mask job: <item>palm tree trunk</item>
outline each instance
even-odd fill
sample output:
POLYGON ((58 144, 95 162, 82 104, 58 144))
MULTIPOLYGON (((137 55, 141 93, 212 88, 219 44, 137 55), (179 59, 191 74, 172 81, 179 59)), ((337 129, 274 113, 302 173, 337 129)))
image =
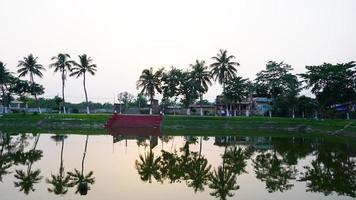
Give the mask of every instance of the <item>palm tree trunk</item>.
POLYGON ((83 156, 82 160, 82 164, 81 175, 83 175, 84 169, 84 163, 86 155, 87 149, 87 147, 89 135, 87 135, 85 145, 83 156))
POLYGON ((203 105, 202 107, 203 94, 200 94, 200 116, 203 116, 203 105))
POLYGON ((151 95, 150 102, 151 105, 150 106, 149 114, 152 115, 153 109, 153 98, 151 95))
POLYGON ((88 99, 86 87, 86 77, 84 72, 83 77, 83 83, 85 95, 86 101, 86 110, 87 114, 91 114, 90 113, 88 102, 88 99))
MULTIPOLYGON (((42 114, 41 109, 39 105, 38 98, 37 100, 37 96, 38 95, 34 94, 35 101, 37 105, 38 109, 38 111, 40 114, 41 112, 42 114)), ((32 72, 30 74, 30 83, 33 84, 34 84, 34 80, 32 72)))
POLYGON ((65 85, 65 75, 63 70, 62 72, 62 97, 63 109, 63 113, 66 114, 65 101, 64 89, 65 85))
MULTIPOLYGON (((226 108, 226 116, 229 116, 229 112, 227 102, 225 102, 226 108)), ((224 98, 225 96, 225 82, 223 82, 223 99, 226 99, 224 98)))
POLYGON ((199 153, 199 157, 200 159, 202 148, 202 140, 203 136, 200 136, 200 142, 199 153))
POLYGON ((242 115, 241 104, 240 100, 239 103, 239 115, 242 115))
POLYGON ((64 143, 64 138, 62 138, 61 153, 61 158, 60 156, 61 162, 60 160, 60 165, 59 172, 61 178, 64 170, 63 163, 63 157, 64 143))
POLYGON ((1 112, 6 113, 7 111, 6 107, 5 109, 6 106, 5 97, 6 99, 5 94, 5 90, 3 85, 1 85, 2 95, 3 98, 2 99, 3 111, 1 112))

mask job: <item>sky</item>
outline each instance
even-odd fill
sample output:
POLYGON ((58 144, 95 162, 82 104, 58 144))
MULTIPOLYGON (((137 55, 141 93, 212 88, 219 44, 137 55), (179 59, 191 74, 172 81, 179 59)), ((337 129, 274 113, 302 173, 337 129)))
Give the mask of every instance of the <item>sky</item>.
MULTIPOLYGON (((212 63, 211 57, 216 55, 220 49, 225 49, 236 58, 240 65, 237 69, 239 77, 254 79, 257 73, 265 68, 266 63, 271 60, 279 62, 283 61, 291 65, 294 69, 293 73, 305 72, 305 65, 318 65, 326 62, 335 63, 348 62, 356 59, 356 0, 129 0, 0 0, 0 61, 4 62, 11 71, 16 72, 18 61, 31 53, 38 57, 38 62, 47 68, 42 79, 35 78, 36 82, 44 85, 46 92, 43 97, 50 98, 61 94, 61 77, 48 68, 52 57, 60 53, 69 53, 74 60, 78 60, 78 55, 84 53, 91 57, 98 67, 96 75, 87 78, 87 85, 89 101, 114 103, 115 96, 120 92, 127 91, 135 95, 139 92, 136 88, 136 82, 143 69, 151 67, 155 68, 175 66, 185 70, 197 59, 212 63)), ((66 83, 66 101, 77 102, 85 101, 81 78, 69 77, 66 83)), ((211 101, 222 91, 221 86, 216 82, 204 96, 211 101)), ((303 91, 304 94, 310 95, 309 91, 303 91)))

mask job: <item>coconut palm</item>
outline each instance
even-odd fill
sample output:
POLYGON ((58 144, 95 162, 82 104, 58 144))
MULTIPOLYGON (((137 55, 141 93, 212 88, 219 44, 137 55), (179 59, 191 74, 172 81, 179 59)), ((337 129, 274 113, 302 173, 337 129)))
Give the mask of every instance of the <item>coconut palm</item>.
POLYGON ((203 94, 207 92, 208 90, 209 85, 211 86, 212 84, 210 78, 211 80, 211 75, 209 71, 208 70, 208 66, 205 65, 205 61, 201 61, 197 60, 196 61, 194 64, 191 64, 192 70, 191 75, 192 73, 192 78, 196 81, 198 89, 200 100, 200 115, 203 116, 202 102, 203 100, 203 94))
POLYGON ((229 169, 222 166, 219 166, 217 170, 214 169, 214 171, 210 173, 210 181, 209 188, 213 189, 213 192, 210 193, 211 195, 219 198, 223 200, 227 200, 227 197, 232 197, 234 194, 230 191, 239 189, 239 187, 237 184, 236 179, 236 175, 229 169))
POLYGON ((63 53, 59 53, 58 55, 51 58, 51 60, 55 60, 53 61, 55 62, 49 65, 50 68, 54 68, 54 72, 58 72, 58 70, 61 74, 62 84, 62 99, 63 109, 63 113, 66 114, 65 101, 64 89, 65 87, 65 81, 67 76, 67 72, 70 71, 71 71, 72 66, 74 63, 74 61, 69 60, 71 55, 63 53))
MULTIPOLYGON (((212 57, 212 58, 215 62, 210 65, 211 67, 211 74, 215 81, 217 80, 223 87, 223 93, 225 96, 225 86, 227 83, 229 81, 235 77, 236 77, 236 73, 237 71, 235 67, 240 65, 239 64, 238 62, 231 61, 235 58, 233 55, 229 55, 227 54, 227 50, 224 50, 220 49, 220 51, 217 55, 217 56, 212 57)), ((226 105, 226 111, 228 115, 228 109, 226 105)))
POLYGON ((158 71, 154 72, 152 67, 149 69, 144 69, 137 82, 137 89, 138 89, 142 88, 141 93, 142 93, 149 97, 151 105, 150 110, 150 114, 152 114, 153 102, 153 101, 156 91, 159 93, 163 92, 162 91, 161 86, 161 79, 163 71, 163 69, 159 69, 158 71))
MULTIPOLYGON (((20 60, 18 66, 19 68, 17 72, 19 73, 19 77, 23 77, 29 74, 31 87, 35 86, 34 76, 37 76, 41 78, 43 77, 43 75, 41 71, 46 69, 42 66, 42 65, 38 63, 37 59, 39 58, 37 57, 35 57, 31 54, 27 55, 29 56, 23 58, 23 60, 20 60)), ((41 113, 41 111, 40 107, 38 103, 37 94, 35 91, 33 94, 35 98, 39 113, 41 113)))
POLYGON ((42 151, 40 150, 36 150, 36 149, 40 135, 37 135, 35 139, 34 147, 27 153, 25 154, 28 154, 23 156, 27 158, 26 160, 27 164, 27 169, 26 171, 22 170, 15 170, 15 173, 14 177, 19 180, 14 182, 15 187, 19 187, 21 192, 22 190, 25 194, 29 194, 30 191, 35 191, 34 184, 39 183, 42 178, 40 169, 32 170, 32 165, 35 161, 39 160, 42 156, 42 151))
POLYGON ((95 183, 95 179, 96 178, 92 177, 94 173, 91 171, 87 174, 85 176, 84 171, 84 164, 87 151, 87 148, 89 136, 87 134, 86 139, 84 150, 82 161, 82 166, 81 171, 74 169, 74 172, 68 172, 68 174, 70 177, 71 182, 70 184, 72 187, 77 186, 76 195, 78 192, 82 195, 86 195, 88 191, 89 190, 90 190, 89 184, 93 184, 95 183))
POLYGON ((64 170, 63 158, 64 142, 64 141, 66 137, 65 135, 56 135, 56 136, 52 138, 57 142, 57 141, 61 141, 61 149, 60 162, 59 173, 56 175, 51 174, 51 179, 48 179, 47 177, 46 182, 54 187, 50 188, 48 188, 48 191, 57 195, 62 195, 67 193, 68 191, 68 187, 70 187, 70 178, 68 174, 67 176, 64 170))
POLYGON ((92 75, 95 75, 96 70, 97 66, 96 64, 92 64, 92 60, 91 57, 90 57, 85 54, 81 55, 79 55, 79 63, 73 62, 74 66, 72 69, 72 74, 71 72, 70 76, 76 76, 76 78, 83 76, 83 85, 85 94, 86 102, 86 106, 87 114, 90 114, 87 92, 86 87, 86 74, 88 73, 92 75))
POLYGON ((0 132, 0 138, 1 136, 0 144, 1 148, 0 149, 0 182, 2 182, 3 178, 3 176, 10 174, 9 168, 11 167, 13 163, 11 157, 11 151, 14 145, 10 144, 11 139, 9 135, 5 133, 0 132))

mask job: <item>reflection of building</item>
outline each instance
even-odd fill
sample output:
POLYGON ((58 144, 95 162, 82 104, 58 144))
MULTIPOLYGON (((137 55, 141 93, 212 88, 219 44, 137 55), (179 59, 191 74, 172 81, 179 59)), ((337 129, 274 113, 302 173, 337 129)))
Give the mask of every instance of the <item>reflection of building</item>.
POLYGON ((218 136, 220 137, 215 137, 215 140, 214 145, 220 146, 224 146, 241 145, 252 146, 259 150, 264 150, 271 149, 272 147, 271 141, 272 143, 272 138, 270 137, 258 137, 238 136, 218 136))
POLYGON ((149 140, 149 145, 151 149, 152 149, 158 145, 158 137, 156 136, 142 136, 124 135, 115 135, 117 136, 113 136, 113 143, 117 143, 121 141, 125 141, 125 145, 127 146, 127 141, 129 140, 144 141, 149 140))

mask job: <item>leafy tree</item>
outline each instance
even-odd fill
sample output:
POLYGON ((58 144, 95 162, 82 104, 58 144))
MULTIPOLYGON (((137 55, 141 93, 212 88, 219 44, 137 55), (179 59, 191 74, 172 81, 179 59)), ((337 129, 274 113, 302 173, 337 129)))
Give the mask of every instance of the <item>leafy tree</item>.
MULTIPOLYGON (((19 73, 19 77, 23 77, 29 74, 30 78, 31 94, 34 96, 38 106, 38 110, 40 114, 42 112, 38 103, 37 95, 41 95, 40 89, 39 85, 35 83, 34 78, 34 76, 37 76, 41 78, 43 77, 42 71, 46 69, 40 64, 39 64, 37 60, 39 58, 32 56, 34 55, 30 54, 28 56, 23 58, 23 60, 20 60, 18 66, 19 68, 17 72, 19 73)), ((44 87, 40 88, 43 89, 43 88, 44 87)))
POLYGON ((297 76, 291 73, 292 67, 289 65, 283 62, 278 63, 274 61, 269 61, 266 66, 266 70, 262 70, 261 72, 257 73, 257 76, 255 80, 257 93, 264 94, 268 94, 273 100, 273 108, 275 109, 280 108, 275 100, 278 98, 282 98, 286 100, 289 104, 288 111, 292 106, 292 112, 294 113, 296 101, 296 97, 299 93, 301 84, 298 80, 297 76))
POLYGON ((174 98, 173 102, 174 106, 175 106, 177 99, 179 95, 179 87, 182 76, 182 71, 172 66, 170 70, 168 72, 164 72, 162 75, 162 80, 161 78, 162 83, 163 103, 165 105, 168 103, 170 98, 174 98))
POLYGON ((83 76, 83 84, 85 95, 86 102, 86 106, 87 114, 90 114, 88 98, 86 87, 86 74, 88 73, 92 75, 95 75, 95 73, 97 70, 97 66, 96 64, 92 64, 93 59, 85 54, 77 56, 79 57, 79 63, 75 62, 74 63, 73 62, 74 66, 72 69, 72 74, 71 72, 70 76, 76 76, 76 78, 83 76))
POLYGON ((135 101, 134 104, 139 108, 147 106, 147 100, 143 94, 142 93, 138 93, 140 94, 137 94, 137 96, 134 101, 135 101))
POLYGON ((65 101, 64 89, 65 87, 65 81, 67 76, 67 72, 72 70, 71 69, 71 68, 74 63, 74 61, 69 60, 71 55, 63 53, 59 53, 58 55, 51 58, 51 60, 55 60, 53 61, 55 62, 49 65, 50 68, 54 68, 54 72, 59 72, 61 73, 62 85, 62 93, 63 113, 66 114, 65 101))
POLYGON ((297 102, 297 106, 296 106, 300 116, 302 116, 302 118, 309 116, 310 117, 314 115, 315 111, 317 111, 318 107, 318 104, 316 100, 309 97, 303 95, 299 97, 298 96, 297 102))
POLYGON ((151 105, 150 110, 150 114, 152 114, 153 105, 153 101, 156 91, 159 93, 163 92, 162 91, 161 86, 161 79, 163 71, 163 69, 159 69, 158 71, 154 72, 152 68, 148 69, 144 69, 137 82, 137 89, 138 89, 142 88, 141 93, 146 95, 150 100, 151 105))
POLYGON ((325 63, 321 65, 311 66, 306 66, 307 72, 299 75, 304 79, 304 81, 306 84, 306 88, 310 88, 312 93, 315 94, 317 100, 319 104, 323 110, 330 108, 332 104, 333 105, 339 103, 347 103, 355 100, 356 96, 356 63, 354 61, 347 63, 335 64, 325 63))
MULTIPOLYGON (((241 102, 249 96, 248 79, 244 79, 241 77, 234 77, 234 78, 228 81, 226 87, 224 96, 231 101, 236 102, 234 103, 239 103, 239 115, 241 115, 241 102)), ((234 115, 236 116, 236 108, 235 111, 234 115)))
POLYGON ((200 115, 203 116, 203 110, 202 106, 203 102, 203 94, 205 94, 208 90, 209 85, 211 86, 212 84, 210 78, 211 80, 211 75, 209 71, 208 70, 208 66, 205 66, 205 61, 203 61, 195 60, 197 61, 193 64, 191 64, 192 70, 191 75, 192 73, 192 78, 196 83, 197 89, 199 94, 200 102, 200 115))
MULTIPOLYGON (((211 74, 214 79, 214 81, 218 80, 219 83, 222 84, 223 88, 223 94, 225 94, 225 87, 228 81, 229 81, 235 77, 236 77, 236 73, 237 71, 235 67, 239 66, 238 62, 231 61, 235 58, 233 55, 229 55, 227 54, 227 50, 224 50, 220 49, 220 51, 217 55, 217 56, 211 58, 215 61, 214 63, 210 65, 211 67, 211 74)), ((226 113, 228 113, 228 109, 226 105, 226 113)))
POLYGON ((6 64, 0 61, 0 82, 1 96, 1 100, 3 107, 3 113, 7 112, 7 108, 10 100, 9 97, 8 87, 11 80, 13 76, 12 76, 11 72, 8 71, 8 69, 6 69, 6 64))
POLYGON ((190 115, 190 110, 189 106, 195 102, 199 95, 198 92, 199 86, 198 86, 196 81, 192 78, 192 76, 191 72, 183 72, 179 89, 179 93, 182 95, 181 102, 183 105, 187 110, 187 115, 190 115))

